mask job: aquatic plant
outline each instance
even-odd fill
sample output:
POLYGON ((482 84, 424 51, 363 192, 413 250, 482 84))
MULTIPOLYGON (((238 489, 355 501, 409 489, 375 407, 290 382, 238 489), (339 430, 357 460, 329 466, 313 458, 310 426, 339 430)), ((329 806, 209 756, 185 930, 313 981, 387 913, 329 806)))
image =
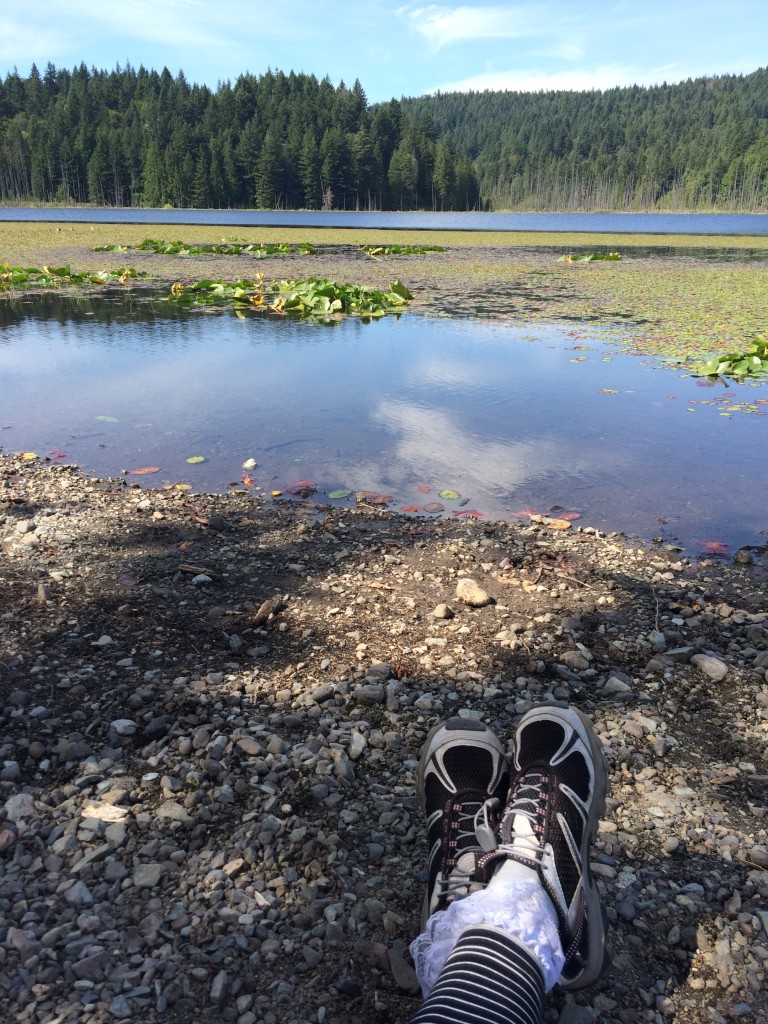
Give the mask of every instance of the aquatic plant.
POLYGON ((709 377, 730 377, 738 380, 748 377, 758 377, 768 374, 768 338, 764 335, 760 334, 755 336, 750 347, 745 352, 733 352, 722 355, 716 355, 692 370, 694 376, 709 377))
POLYGON ((597 261, 617 261, 621 260, 621 255, 617 252, 600 253, 600 251, 580 254, 566 254, 558 258, 558 262, 573 263, 583 263, 597 261))
POLYGON ((322 278, 312 278, 305 280, 283 280, 266 284, 262 274, 254 280, 241 280, 230 282, 219 280, 205 280, 186 285, 179 283, 173 284, 168 301, 191 306, 217 306, 228 305, 240 310, 246 309, 270 314, 291 315, 303 318, 330 318, 345 315, 355 315, 365 318, 379 317, 388 313, 400 312, 412 297, 407 287, 397 280, 390 285, 388 291, 361 285, 341 284, 322 278))
MULTIPOLYGON (((234 243, 230 242, 193 244, 180 241, 168 242, 162 239, 146 239, 134 247, 135 251, 147 251, 163 255, 249 255, 259 259, 277 255, 288 255, 298 252, 304 254, 315 254, 317 250, 313 243, 301 242, 295 244, 283 243, 264 244, 260 243, 234 243)), ((94 247, 93 251, 125 252, 132 247, 115 244, 94 247)))
POLYGON ((86 271, 78 272, 72 271, 70 266, 54 267, 44 266, 40 268, 11 266, 7 263, 0 265, 0 290, 9 290, 15 288, 42 287, 124 284, 132 280, 147 278, 149 275, 143 272, 138 272, 132 267, 124 267, 113 270, 105 270, 97 272, 86 271))
POLYGON ((391 244, 386 246, 364 245, 360 247, 363 252, 374 258, 385 256, 416 255, 421 255, 432 252, 445 252, 445 247, 426 245, 422 246, 418 245, 407 245, 391 244))

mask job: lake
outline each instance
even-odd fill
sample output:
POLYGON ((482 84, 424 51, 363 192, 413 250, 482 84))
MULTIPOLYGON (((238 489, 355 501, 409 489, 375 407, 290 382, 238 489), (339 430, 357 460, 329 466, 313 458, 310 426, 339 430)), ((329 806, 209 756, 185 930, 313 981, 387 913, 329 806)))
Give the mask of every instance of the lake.
POLYGON ((92 223, 196 225, 301 227, 312 228, 348 228, 392 230, 515 231, 614 233, 745 235, 768 236, 768 214, 574 213, 441 213, 277 211, 243 210, 195 210, 116 208, 28 208, 0 207, 0 221, 82 222, 92 223))
POLYGON ((263 495, 308 481, 316 491, 312 503, 354 504, 354 494, 333 500, 328 494, 341 489, 381 495, 393 510, 439 502, 447 515, 476 512, 491 518, 513 518, 529 508, 543 513, 554 507, 580 516, 580 524, 679 541, 694 553, 711 540, 736 547, 763 544, 768 526, 764 483, 768 470, 768 385, 712 386, 613 347, 609 335, 580 324, 548 326, 404 315, 364 324, 352 317, 333 325, 174 308, 161 301, 127 296, 113 302, 62 299, 51 294, 0 305, 0 443, 6 451, 32 451, 103 476, 156 467, 157 473, 127 477, 146 486, 190 484, 193 490, 227 490, 232 484, 263 495), (256 468, 243 472, 247 459, 255 459, 256 468))

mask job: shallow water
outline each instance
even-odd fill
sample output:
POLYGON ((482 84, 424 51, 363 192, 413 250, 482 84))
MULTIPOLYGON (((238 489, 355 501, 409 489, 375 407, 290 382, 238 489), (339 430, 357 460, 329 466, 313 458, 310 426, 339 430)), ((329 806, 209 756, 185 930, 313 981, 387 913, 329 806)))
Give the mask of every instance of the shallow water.
POLYGON ((307 479, 317 488, 316 503, 334 489, 368 490, 392 497, 391 509, 439 500, 447 514, 475 510, 493 518, 557 506, 582 515, 581 524, 680 541, 692 551, 700 541, 719 541, 732 547, 763 544, 768 523, 764 483, 768 466, 768 386, 707 387, 649 360, 615 351, 608 338, 577 325, 560 327, 426 318, 411 313, 365 324, 351 318, 333 326, 175 309, 162 302, 70 303, 49 295, 0 309, 0 443, 6 451, 34 451, 106 477, 137 468, 159 467, 157 474, 128 478, 152 487, 183 482, 198 490, 225 490, 242 480, 242 462, 251 457, 258 463, 245 484, 266 493, 307 479), (440 499, 439 490, 458 491, 460 499, 440 499))

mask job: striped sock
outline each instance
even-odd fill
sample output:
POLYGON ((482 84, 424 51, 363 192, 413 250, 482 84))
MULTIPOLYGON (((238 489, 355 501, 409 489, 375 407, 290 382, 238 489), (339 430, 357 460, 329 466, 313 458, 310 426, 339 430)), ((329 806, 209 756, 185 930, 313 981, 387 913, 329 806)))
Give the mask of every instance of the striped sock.
POLYGON ((543 974, 536 960, 528 950, 498 929, 486 927, 473 927, 465 930, 448 958, 435 986, 421 1008, 412 1019, 411 1024, 539 1024, 545 995, 543 974))

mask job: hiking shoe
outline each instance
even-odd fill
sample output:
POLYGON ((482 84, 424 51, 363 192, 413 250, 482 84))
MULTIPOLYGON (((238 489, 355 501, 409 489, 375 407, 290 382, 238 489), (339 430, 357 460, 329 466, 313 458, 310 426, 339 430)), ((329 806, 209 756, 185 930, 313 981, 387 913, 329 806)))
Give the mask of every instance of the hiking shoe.
POLYGON ((479 721, 456 717, 432 728, 423 747, 417 777, 417 788, 427 819, 427 835, 429 847, 427 888, 422 912, 422 931, 430 914, 445 909, 454 900, 484 887, 484 880, 475 873, 478 858, 495 847, 499 812, 503 808, 509 789, 509 768, 503 746, 491 729, 479 721))
POLYGON ((599 977, 606 963, 605 919, 589 863, 589 852, 604 806, 609 784, 604 753, 588 718, 581 712, 565 705, 541 705, 526 713, 520 721, 515 740, 515 754, 509 798, 498 828, 499 847, 482 858, 479 869, 497 869, 506 857, 535 869, 556 910, 565 962, 558 984, 562 990, 584 988, 599 977))

